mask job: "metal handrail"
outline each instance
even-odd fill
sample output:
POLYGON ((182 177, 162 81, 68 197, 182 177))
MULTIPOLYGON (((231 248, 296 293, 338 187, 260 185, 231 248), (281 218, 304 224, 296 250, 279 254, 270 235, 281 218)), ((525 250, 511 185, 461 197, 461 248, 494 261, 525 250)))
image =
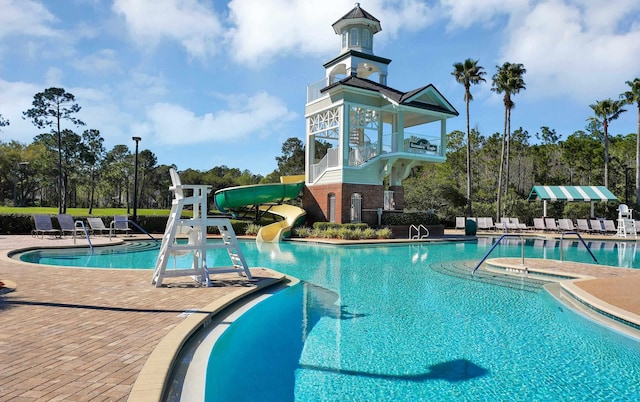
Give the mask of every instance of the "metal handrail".
MULTIPOLYGON (((476 271, 489 256, 493 250, 497 247, 504 237, 519 237, 522 239, 523 236, 520 234, 514 234, 506 233, 502 235, 501 235, 485 255, 475 267, 472 272, 472 276, 476 271)), ((522 264, 524 264, 524 240, 522 243, 522 264)))
MULTIPOLYGON (((144 234, 148 236, 157 243, 159 243, 159 241, 134 221, 130 220, 126 219, 128 220, 120 220, 117 222, 125 222, 130 223, 133 225, 144 234)), ((112 234, 114 230, 118 230, 114 227, 115 221, 112 221, 110 225, 110 239, 112 236, 112 234)))
MULTIPOLYGON (((84 222, 80 220, 76 220, 74 223, 74 227, 78 227, 78 223, 81 226, 86 238, 90 248, 90 249, 93 254, 93 246, 91 241, 89 235, 88 231, 84 224, 84 222)), ((74 229, 73 236, 74 243, 75 245, 76 233, 74 229)))
POLYGON ((414 239, 412 235, 412 231, 415 229, 417 233, 415 239, 421 239, 427 238, 430 234, 428 228, 422 224, 421 224, 417 226, 413 224, 412 224, 409 229, 409 239, 414 239), (425 231, 425 235, 420 236, 423 229, 425 231))
POLYGON ((568 232, 563 232, 562 231, 560 241, 561 239, 560 246, 560 261, 564 261, 563 258, 563 251, 562 244, 563 238, 565 234, 573 234, 577 235, 577 236, 585 247, 596 263, 598 262, 597 259, 591 251, 590 248, 579 233, 575 231, 566 231, 568 232))
MULTIPOLYGON (((522 238, 523 236, 519 234, 512 234, 506 233, 501 235, 485 255, 475 267, 472 272, 472 276, 476 271, 489 256, 493 250, 497 247, 502 239, 506 237, 518 237, 522 238)), ((577 235, 580 240, 587 250, 595 262, 597 263, 597 260, 584 240, 578 232, 572 231, 567 232, 562 232, 560 240, 560 260, 563 261, 563 256, 562 241, 565 234, 573 234, 577 235)), ((522 243, 522 264, 524 265, 525 254, 524 251, 524 240, 522 243)))

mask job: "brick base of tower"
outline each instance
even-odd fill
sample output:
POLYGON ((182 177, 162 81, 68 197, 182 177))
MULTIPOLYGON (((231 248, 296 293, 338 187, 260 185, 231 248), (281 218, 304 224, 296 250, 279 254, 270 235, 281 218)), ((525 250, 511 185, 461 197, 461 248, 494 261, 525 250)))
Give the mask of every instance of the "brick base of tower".
MULTIPOLYGON (((335 196, 334 222, 339 223, 351 223, 351 202, 353 194, 358 193, 361 197, 361 221, 375 227, 378 223, 378 208, 382 208, 384 204, 384 187, 380 185, 373 185, 337 183, 333 184, 305 186, 303 192, 303 207, 307 213, 307 220, 309 224, 316 222, 325 222, 330 221, 330 196, 335 196)), ((396 186, 390 190, 394 190, 395 210, 404 208, 404 192, 402 186, 396 186)))

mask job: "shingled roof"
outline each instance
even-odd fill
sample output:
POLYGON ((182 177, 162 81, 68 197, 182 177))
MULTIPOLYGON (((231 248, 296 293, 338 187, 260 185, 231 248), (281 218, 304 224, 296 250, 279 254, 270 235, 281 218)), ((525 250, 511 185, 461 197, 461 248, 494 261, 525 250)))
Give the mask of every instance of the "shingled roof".
POLYGON ((356 3, 355 7, 350 11, 338 20, 331 25, 338 34, 339 32, 339 24, 341 27, 346 20, 358 19, 371 21, 370 25, 373 27, 373 32, 374 34, 380 31, 381 29, 380 21, 372 15, 365 10, 361 8, 359 3, 356 3))
POLYGON ((338 86, 342 85, 377 92, 386 98, 390 101, 399 105, 404 105, 422 109, 435 111, 457 116, 460 114, 457 111, 432 84, 407 92, 403 92, 367 79, 360 78, 356 76, 349 76, 326 87, 321 90, 322 94, 338 86), (448 107, 444 107, 416 100, 415 97, 429 89, 433 90, 439 95, 442 100, 448 107))
POLYGON ((363 18, 371 20, 379 23, 380 21, 373 16, 365 10, 361 8, 359 3, 356 3, 355 7, 350 11, 338 20, 336 23, 341 20, 348 19, 352 19, 363 18))

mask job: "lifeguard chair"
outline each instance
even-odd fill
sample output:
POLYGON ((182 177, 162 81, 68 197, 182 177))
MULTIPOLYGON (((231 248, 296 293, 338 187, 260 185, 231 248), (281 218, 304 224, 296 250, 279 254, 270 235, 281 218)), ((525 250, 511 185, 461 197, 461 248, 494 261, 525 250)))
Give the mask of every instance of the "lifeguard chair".
POLYGON ((618 226, 616 234, 616 237, 622 237, 626 238, 628 235, 632 235, 637 239, 637 234, 635 224, 633 217, 633 210, 629 208, 626 204, 620 204, 618 208, 618 226))

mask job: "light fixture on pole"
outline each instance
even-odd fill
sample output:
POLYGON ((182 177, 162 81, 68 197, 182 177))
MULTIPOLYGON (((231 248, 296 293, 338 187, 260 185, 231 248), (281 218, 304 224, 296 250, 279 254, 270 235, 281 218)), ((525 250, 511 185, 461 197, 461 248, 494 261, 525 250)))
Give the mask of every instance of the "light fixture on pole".
POLYGON ((138 165, 138 145, 140 140, 141 142, 141 137, 135 136, 131 139, 135 141, 135 150, 134 179, 134 183, 133 206, 133 222, 137 223, 137 191, 138 193, 137 187, 138 165))

